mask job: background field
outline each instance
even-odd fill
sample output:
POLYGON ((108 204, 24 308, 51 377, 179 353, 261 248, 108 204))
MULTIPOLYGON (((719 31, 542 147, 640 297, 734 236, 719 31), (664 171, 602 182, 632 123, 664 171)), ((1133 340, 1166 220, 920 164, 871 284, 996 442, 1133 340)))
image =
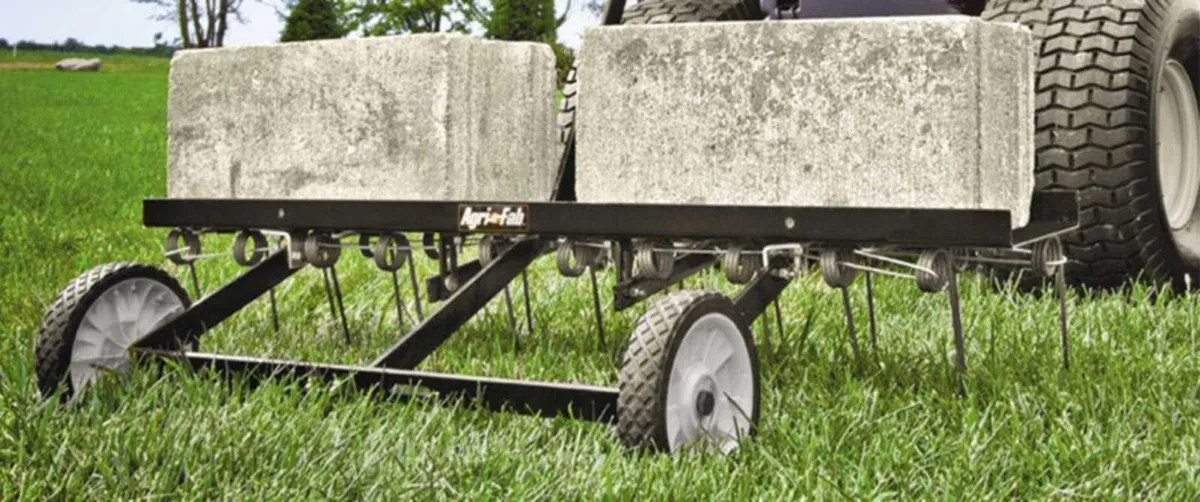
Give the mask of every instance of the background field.
MULTIPOLYGON (((1194 499, 1200 491, 1196 299, 1163 297, 1153 306, 1142 287, 1121 296, 1071 297, 1075 365, 1065 372, 1059 361, 1054 300, 991 290, 974 274, 964 278, 965 317, 969 327, 969 399, 955 398, 947 302, 943 295, 920 295, 910 282, 879 279, 880 340, 855 376, 838 296, 808 276, 785 292, 785 333, 762 350, 764 420, 761 435, 731 458, 640 456, 623 451, 606 426, 415 404, 385 404, 337 391, 303 394, 283 385, 231 390, 212 377, 171 371, 158 380, 148 370, 105 382, 68 407, 45 401, 34 390, 32 350, 44 308, 73 276, 103 262, 133 260, 156 264, 186 278, 161 257, 162 230, 140 227, 140 199, 164 195, 166 60, 123 58, 96 75, 0 68, 0 440, 0 499, 181 497, 187 499, 371 498, 687 499, 908 498, 1135 498, 1194 499)), ((521 350, 515 351, 500 300, 424 364, 425 369, 614 385, 616 358, 642 307, 609 316, 607 344, 598 349, 587 282, 561 279, 546 259, 531 274, 536 330, 520 334, 521 350)), ((356 343, 348 349, 333 324, 316 273, 307 271, 281 288, 282 330, 273 333, 266 304, 260 301, 206 337, 205 350, 363 363, 394 339, 397 329, 387 278, 355 255, 341 265, 356 343)), ((208 289, 232 277, 237 268, 227 259, 203 263, 200 276, 208 289)), ((0 65, 55 61, 56 55, 0 55, 0 65)), ((855 290, 860 327, 866 325, 861 284, 855 290)), ((228 250, 229 239, 205 240, 207 250, 228 250)), ((688 286, 725 287, 713 275, 688 286)))

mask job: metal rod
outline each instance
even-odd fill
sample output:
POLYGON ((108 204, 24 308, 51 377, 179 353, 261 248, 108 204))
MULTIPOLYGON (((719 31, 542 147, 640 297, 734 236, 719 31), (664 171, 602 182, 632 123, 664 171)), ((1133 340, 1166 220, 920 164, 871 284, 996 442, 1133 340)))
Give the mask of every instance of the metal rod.
POLYGON ((415 253, 408 261, 408 267, 411 285, 414 295, 414 302, 418 317, 418 321, 423 321, 424 317, 420 293, 419 282, 416 273, 414 263, 415 253))
POLYGON ((277 305, 274 288, 273 287, 268 290, 268 292, 271 308, 272 317, 274 330, 277 332, 279 329, 279 325, 277 305))
POLYGON ((958 391, 961 396, 966 396, 966 392, 964 378, 966 371, 966 365, 965 342, 961 316, 960 301, 957 282, 957 272, 951 266, 950 280, 948 286, 949 297, 951 309, 952 324, 954 329, 955 359, 958 391))
POLYGON ((869 318, 870 336, 870 343, 873 351, 877 350, 877 328, 874 303, 873 295, 872 274, 868 272, 864 274, 865 278, 866 292, 869 318))
POLYGON ((855 250, 854 253, 865 257, 884 262, 925 272, 937 276, 936 272, 928 268, 902 260, 896 259, 886 256, 869 252, 864 250, 855 250))
POLYGON ((345 382, 352 389, 374 393, 380 398, 409 399, 430 399, 453 405, 457 404, 478 403, 489 410, 541 416, 568 416, 572 418, 611 424, 616 422, 618 389, 590 385, 532 381, 418 371, 407 371, 387 368, 354 366, 203 353, 137 349, 134 355, 177 360, 194 369, 212 369, 222 376, 236 376, 253 385, 268 379, 308 379, 345 382))
POLYGON ((209 330, 213 329, 226 319, 246 306, 300 269, 289 266, 286 250, 280 250, 241 274, 232 281, 216 289, 209 295, 197 301, 188 309, 137 341, 134 346, 146 348, 165 348, 173 346, 175 341, 201 337, 209 330))
POLYGON ((594 312, 596 321, 598 340, 601 347, 605 346, 605 335, 599 295, 598 283, 594 267, 588 266, 590 276, 592 291, 594 312))
POLYGON ((525 239, 516 242, 456 289, 443 307, 438 309, 380 356, 370 365, 406 369, 415 367, 465 324, 525 269, 539 257, 545 248, 541 240, 525 239))
POLYGON ((527 269, 523 269, 521 273, 525 306, 526 319, 527 323, 528 334, 532 334, 534 329, 533 322, 532 310, 527 271, 527 269))
POLYGON ((399 282, 397 270, 392 270, 391 275, 395 306, 396 306, 398 327, 403 332, 403 304, 399 289, 399 282))
POLYGON ((337 301, 338 313, 346 340, 348 344, 354 343, 350 333, 344 307, 344 303, 339 281, 336 271, 336 265, 329 268, 333 286, 337 301))
POLYGON ((200 298, 202 297, 202 293, 198 276, 194 262, 188 262, 188 266, 194 287, 195 297, 200 298))
POLYGON ((1057 269, 1056 278, 1056 287, 1058 296, 1059 308, 1059 324, 1061 340, 1064 369, 1070 370, 1070 344, 1068 330, 1068 325, 1066 302, 1066 290, 1065 267, 1061 266, 1057 269))
POLYGON ((510 292, 508 285, 505 285, 503 290, 505 299, 506 307, 509 323, 509 327, 513 334, 514 349, 518 351, 520 350, 519 334, 517 332, 517 322, 515 318, 514 309, 510 292))
POLYGON ((507 305, 507 312, 509 320, 510 329, 516 330, 516 321, 510 291, 508 285, 505 285, 503 292, 504 292, 506 307, 507 305))
POLYGON ((338 317, 338 313, 333 298, 328 269, 321 269, 322 273, 324 288, 332 317, 338 317))
POLYGON ((858 368, 860 363, 860 354, 854 319, 848 288, 843 287, 839 288, 842 294, 843 306, 852 349, 855 361, 856 368, 858 368))

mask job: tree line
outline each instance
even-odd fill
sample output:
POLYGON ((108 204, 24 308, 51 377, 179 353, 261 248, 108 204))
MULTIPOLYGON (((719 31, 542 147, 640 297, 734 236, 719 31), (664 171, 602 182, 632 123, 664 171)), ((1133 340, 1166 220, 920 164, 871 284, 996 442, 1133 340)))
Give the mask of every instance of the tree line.
MULTIPOLYGON (((545 42, 555 50, 560 82, 564 79, 574 57, 572 51, 558 42, 556 30, 565 22, 570 3, 561 15, 556 12, 554 0, 445 0, 251 0, 272 6, 285 24, 279 40, 283 42, 341 38, 353 34, 364 37, 418 33, 455 32, 473 34, 496 40, 545 42)), ((178 27, 179 36, 173 45, 183 48, 222 47, 231 25, 242 23, 245 0, 129 0, 158 8, 152 19, 167 21, 178 27)), ((602 0, 585 0, 584 8, 596 12, 602 7, 602 0)))
POLYGON ((8 51, 14 49, 25 51, 43 51, 67 53, 86 53, 107 55, 118 54, 143 55, 165 57, 171 56, 177 48, 162 41, 161 33, 156 35, 154 47, 126 47, 115 45, 91 45, 74 38, 69 38, 61 42, 42 43, 29 40, 22 40, 10 43, 7 39, 0 38, 0 51, 8 51))

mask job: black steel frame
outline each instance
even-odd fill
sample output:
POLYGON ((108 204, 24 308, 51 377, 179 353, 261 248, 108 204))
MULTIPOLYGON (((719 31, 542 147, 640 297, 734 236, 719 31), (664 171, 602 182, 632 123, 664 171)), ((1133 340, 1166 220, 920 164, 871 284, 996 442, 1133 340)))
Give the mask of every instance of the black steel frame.
MULTIPOLYGON (((717 263, 715 256, 687 255, 677 258, 672 272, 666 280, 632 277, 632 240, 645 238, 766 244, 779 243, 818 243, 823 247, 883 245, 922 248, 1004 248, 1069 231, 1077 225, 1078 208, 1074 192, 1036 194, 1030 225, 1012 231, 1009 212, 980 210, 613 204, 575 203, 574 132, 568 136, 551 202, 276 200, 146 199, 142 207, 145 226, 228 232, 256 229, 286 231, 296 239, 311 231, 373 233, 403 231, 439 235, 440 274, 427 280, 429 300, 445 302, 368 366, 351 366, 168 350, 179 340, 196 339, 301 269, 282 249, 198 301, 183 313, 137 342, 133 352, 146 356, 177 358, 198 369, 206 368, 258 382, 266 378, 308 378, 345 380, 357 388, 382 390, 385 395, 408 398, 432 395, 443 400, 480 403, 489 409, 548 415, 566 414, 579 419, 610 423, 616 420, 617 389, 587 385, 525 381, 425 372, 413 370, 551 247, 558 237, 612 240, 617 243, 617 284, 614 288, 614 309, 623 310, 717 263), (459 217, 463 208, 520 207, 529 220, 518 229, 503 232, 514 239, 493 261, 459 264, 449 239, 473 233, 500 233, 497 229, 464 229, 459 217), (452 276, 461 285, 451 289, 444 284, 452 276)), ((747 325, 752 325, 788 286, 792 277, 771 266, 754 277, 734 299, 735 308, 747 325)), ((626 1, 608 0, 602 23, 620 24, 626 1)), ((956 343, 961 337, 955 283, 950 288, 955 310, 956 343)))
MULTIPOLYGON (((719 242, 806 242, 828 247, 884 245, 929 248, 1009 248, 1017 243, 1065 231, 1075 226, 1077 212, 1073 194, 1041 194, 1035 202, 1034 221, 1024 228, 1011 231, 1008 212, 977 210, 880 209, 797 207, 586 204, 574 202, 504 203, 401 201, 185 200, 148 199, 144 203, 144 225, 152 227, 189 228, 220 232, 259 228, 287 232, 296 239, 310 231, 340 232, 420 231, 441 235, 438 249, 443 259, 440 274, 428 281, 431 299, 446 301, 368 366, 346 366, 196 353, 172 353, 198 368, 211 368, 257 380, 272 375, 292 377, 350 379, 357 387, 390 389, 400 386, 419 386, 449 398, 481 402, 491 410, 565 414, 588 420, 612 421, 617 390, 584 385, 509 380, 412 371, 539 258, 552 250, 558 236, 615 240, 618 281, 614 291, 614 309, 627 308, 717 263, 714 255, 685 255, 675 259, 675 267, 667 280, 631 277, 632 241, 639 238, 696 239, 719 242), (450 238, 467 235, 459 224, 460 209, 464 207, 519 206, 527 213, 529 223, 517 232, 486 228, 473 233, 502 233, 510 240, 501 254, 485 265, 476 260, 459 265, 450 238), (460 280, 458 288, 446 288, 441 280, 451 274, 460 280)), ((179 316, 155 330, 137 344, 136 351, 160 356, 178 340, 196 339, 301 269, 288 260, 287 250, 279 250, 226 285, 200 299, 179 316)), ((779 296, 792 279, 772 268, 760 272, 733 300, 744 322, 750 326, 779 296)))

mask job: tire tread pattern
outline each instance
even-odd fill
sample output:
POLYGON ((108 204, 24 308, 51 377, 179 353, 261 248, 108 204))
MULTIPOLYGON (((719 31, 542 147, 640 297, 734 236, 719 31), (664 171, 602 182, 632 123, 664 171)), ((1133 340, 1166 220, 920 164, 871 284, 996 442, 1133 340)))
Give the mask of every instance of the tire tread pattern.
POLYGON ((1036 89, 1036 190, 1065 189, 1078 191, 1080 206, 1080 229, 1062 239, 1069 260, 1067 276, 1073 284, 1104 288, 1121 286, 1138 274, 1149 281, 1171 280, 1172 272, 1167 256, 1170 239, 1159 214, 1149 118, 1153 42, 1166 7, 1163 0, 990 0, 981 17, 990 21, 1022 23, 1041 39, 1036 89))
POLYGON ((176 279, 161 269, 144 264, 129 262, 115 262, 97 266, 84 272, 69 282, 45 311, 35 349, 37 386, 43 396, 50 397, 65 384, 64 400, 75 392, 67 378, 75 336, 74 329, 81 321, 86 310, 97 297, 112 285, 129 278, 143 277, 161 281, 181 296, 185 307, 191 306, 185 291, 176 279))
POLYGON ((650 304, 645 313, 639 320, 629 341, 619 374, 618 421, 616 430, 622 444, 631 448, 656 448, 663 451, 670 449, 663 426, 659 419, 664 413, 665 380, 664 374, 668 370, 672 337, 678 331, 677 325, 693 306, 705 301, 724 297, 719 293, 702 290, 684 290, 671 293, 650 304))

